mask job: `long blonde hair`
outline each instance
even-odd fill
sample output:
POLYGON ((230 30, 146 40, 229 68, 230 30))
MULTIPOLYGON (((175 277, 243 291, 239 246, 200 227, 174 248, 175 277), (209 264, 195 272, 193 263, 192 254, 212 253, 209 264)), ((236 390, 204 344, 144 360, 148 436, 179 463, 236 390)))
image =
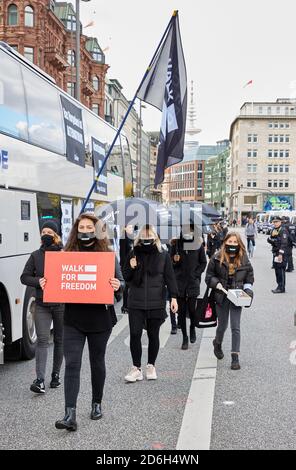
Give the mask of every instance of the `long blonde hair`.
POLYGON ((142 238, 148 234, 148 238, 150 236, 154 238, 155 238, 155 244, 159 252, 162 252, 162 248, 160 239, 158 235, 154 226, 152 225, 147 224, 142 226, 136 238, 135 239, 134 246, 135 246, 139 245, 142 238))
POLYGON ((230 261, 230 257, 228 253, 226 251, 226 243, 228 239, 232 237, 236 237, 238 244, 239 248, 239 252, 236 255, 234 259, 234 263, 233 263, 236 268, 240 266, 241 266, 242 262, 243 259, 246 254, 246 251, 245 246, 239 233, 232 231, 233 232, 228 232, 223 242, 220 252, 220 264, 221 264, 226 261, 229 265, 230 261))

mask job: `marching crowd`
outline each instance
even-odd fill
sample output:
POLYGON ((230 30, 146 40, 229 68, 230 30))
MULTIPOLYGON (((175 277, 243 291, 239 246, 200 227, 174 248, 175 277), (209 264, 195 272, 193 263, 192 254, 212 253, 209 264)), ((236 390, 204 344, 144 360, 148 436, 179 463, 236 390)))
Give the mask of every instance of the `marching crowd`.
MULTIPOLYGON (((136 232, 132 226, 126 226, 120 241, 120 261, 115 261, 115 275, 109 281, 117 299, 123 298, 122 312, 128 314, 130 333, 130 348, 132 365, 125 377, 126 382, 142 381, 144 377, 142 363, 142 332, 146 328, 148 339, 148 360, 145 370, 146 379, 157 380, 156 362, 159 350, 159 334, 161 326, 167 317, 166 306, 169 300, 172 334, 176 334, 178 326, 182 333, 181 350, 188 350, 189 343, 195 343, 197 318, 201 313, 197 307, 202 275, 205 271, 206 292, 204 296, 219 320, 212 351, 219 360, 225 356, 222 349, 223 339, 230 318, 232 339, 231 354, 231 370, 240 370, 239 356, 240 350, 240 323, 242 307, 229 300, 227 292, 232 289, 242 289, 252 300, 254 276, 250 259, 253 255, 257 233, 255 222, 251 217, 245 226, 246 247, 239 233, 229 230, 225 222, 217 222, 204 243, 203 236, 196 236, 194 224, 183 227, 179 239, 172 239, 168 245, 163 245, 155 228, 146 224, 136 232), (188 331, 187 317, 190 323, 188 331)), ((52 220, 46 220, 41 229, 41 247, 29 256, 21 278, 21 283, 36 288, 36 304, 35 321, 37 337, 36 360, 36 378, 29 389, 36 393, 45 393, 46 364, 51 324, 54 338, 53 363, 50 388, 60 387, 60 371, 63 359, 65 359, 64 389, 65 399, 65 416, 55 423, 56 429, 77 430, 76 406, 79 389, 83 350, 87 339, 91 374, 92 398, 90 418, 96 420, 102 417, 102 399, 106 373, 105 356, 108 339, 117 320, 114 305, 69 303, 65 304, 43 302, 43 293, 47 281, 44 275, 45 251, 106 252, 113 250, 103 223, 95 216, 87 213, 79 216, 72 227, 66 246, 62 247, 57 224, 52 220)), ((272 293, 285 293, 285 272, 293 269, 292 248, 295 243, 295 234, 287 221, 277 218, 273 220, 274 227, 267 241, 271 244, 277 286, 272 293)))

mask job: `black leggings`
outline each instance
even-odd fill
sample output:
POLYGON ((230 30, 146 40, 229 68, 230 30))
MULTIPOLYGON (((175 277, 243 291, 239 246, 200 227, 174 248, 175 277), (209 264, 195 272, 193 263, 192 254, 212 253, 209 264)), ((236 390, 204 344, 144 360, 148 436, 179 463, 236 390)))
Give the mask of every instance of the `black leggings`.
POLYGON ((72 326, 64 325, 64 354, 66 367, 64 381, 65 406, 75 408, 80 386, 80 375, 82 356, 86 338, 88 341, 89 355, 91 371, 92 393, 92 403, 101 403, 106 374, 105 361, 105 354, 107 343, 112 330, 94 333, 84 333, 72 326))
POLYGON ((184 337, 187 337, 186 319, 187 309, 189 314, 190 320, 190 326, 194 326, 194 319, 196 304, 196 297, 192 297, 182 298, 179 297, 177 300, 178 304, 178 311, 179 323, 181 327, 182 333, 184 337))
MULTIPOLYGON (((141 339, 144 326, 145 316, 145 311, 141 310, 130 310, 129 313, 130 339, 130 347, 133 363, 133 365, 140 368, 141 366, 142 348, 141 339)), ((154 365, 159 351, 159 333, 160 327, 164 320, 160 318, 151 318, 146 320, 147 333, 149 342, 148 343, 148 364, 154 365)))

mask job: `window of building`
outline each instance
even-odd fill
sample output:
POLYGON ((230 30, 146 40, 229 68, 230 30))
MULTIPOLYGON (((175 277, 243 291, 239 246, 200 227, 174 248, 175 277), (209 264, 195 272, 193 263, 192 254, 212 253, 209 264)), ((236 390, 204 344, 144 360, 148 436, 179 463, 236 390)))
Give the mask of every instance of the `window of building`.
POLYGON ((257 134, 253 134, 253 142, 256 143, 257 143, 257 134))
POLYGON ((25 45, 24 50, 24 56, 29 60, 32 62, 34 62, 34 48, 32 47, 26 47, 25 45))
POLYGON ((268 165, 268 172, 272 172, 272 165, 268 165))
POLYGON ((8 25, 10 26, 14 26, 18 24, 18 10, 16 5, 14 4, 10 4, 8 8, 8 25))
POLYGON ((72 82, 67 82, 67 93, 74 97, 75 97, 76 85, 76 83, 72 82))
POLYGON ((73 15, 69 14, 67 19, 66 22, 66 28, 71 31, 76 31, 76 19, 75 15, 73 15))
POLYGON ((67 60, 69 65, 71 66, 75 66, 75 51, 70 49, 69 49, 67 53, 67 60))
POLYGON ((102 61, 102 57, 103 58, 101 49, 97 46, 94 46, 94 48, 92 52, 92 56, 95 61, 100 62, 102 61))
POLYGON ((289 156, 289 150, 286 150, 285 153, 285 157, 288 158, 289 156))
POLYGON ((92 110, 95 114, 99 115, 99 104, 95 103, 93 103, 92 106, 92 110))
POLYGON ((285 172, 289 172, 289 165, 285 165, 285 172))
POLYGON ((279 165, 279 172, 282 173, 283 173, 284 169, 284 165, 279 165))
POLYGON ((284 184, 283 180, 279 180, 279 188, 283 188, 283 182, 284 184))
POLYGON ((247 155, 248 157, 252 157, 252 151, 250 150, 248 150, 247 155))
POLYGON ((268 188, 271 188, 272 186, 272 180, 268 180, 268 188))
POLYGON ((10 43, 10 47, 16 51, 18 51, 18 46, 16 45, 11 45, 10 43))
POLYGON ((285 180, 285 185, 284 183, 285 188, 288 188, 289 186, 289 180, 285 180))
POLYGON ((290 128, 290 124, 288 123, 286 123, 285 126, 285 128, 290 128))
POLYGON ((275 180, 273 182, 273 187, 276 188, 278 187, 278 182, 279 181, 275 180))
POLYGON ((274 123, 274 128, 276 128, 276 130, 279 126, 279 124, 278 123, 274 123))
POLYGON ((93 75, 92 82, 93 88, 97 91, 99 91, 99 78, 95 75, 94 77, 93 75))
POLYGON ((279 137, 276 133, 273 137, 273 141, 274 143, 278 143, 278 137, 279 137))
POLYGON ((284 157, 284 152, 285 151, 281 150, 279 152, 279 157, 282 158, 284 157))
POLYGON ((290 142, 290 136, 289 135, 285 135, 285 142, 288 143, 290 142))
POLYGON ((278 150, 274 150, 274 155, 273 153, 274 158, 277 158, 278 156, 278 150))
POLYGON ((273 165, 273 171, 274 173, 278 172, 278 165, 273 165))
POLYGON ((273 128, 273 123, 271 122, 269 122, 268 125, 269 128, 273 128))
POLYGON ((271 158, 273 157, 273 153, 272 150, 268 150, 268 157, 271 158))
POLYGON ((252 186, 253 188, 257 187, 257 183, 256 180, 247 180, 247 187, 251 188, 252 186))
POLYGON ((273 142, 273 135, 269 135, 268 138, 268 142, 271 143, 273 142))
POLYGON ((282 143, 284 142, 284 135, 280 135, 279 138, 279 142, 282 143))
POLYGON ((33 8, 29 5, 25 7, 25 26, 30 27, 34 27, 34 12, 33 8))

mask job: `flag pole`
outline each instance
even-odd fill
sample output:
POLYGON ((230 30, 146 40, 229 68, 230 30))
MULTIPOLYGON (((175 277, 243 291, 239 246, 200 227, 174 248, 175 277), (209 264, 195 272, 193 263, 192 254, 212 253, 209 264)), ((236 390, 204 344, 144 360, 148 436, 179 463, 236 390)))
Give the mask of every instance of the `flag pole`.
POLYGON ((137 95, 145 80, 148 74, 156 56, 159 50, 170 27, 173 19, 177 16, 179 10, 175 10, 169 22, 153 56, 147 69, 146 70, 144 75, 139 85, 133 98, 130 102, 129 106, 125 115, 108 150, 108 151, 97 174, 91 187, 81 209, 80 214, 84 212, 87 204, 94 189, 97 183, 107 161, 112 151, 116 141, 122 129, 133 106, 137 97, 137 95))

